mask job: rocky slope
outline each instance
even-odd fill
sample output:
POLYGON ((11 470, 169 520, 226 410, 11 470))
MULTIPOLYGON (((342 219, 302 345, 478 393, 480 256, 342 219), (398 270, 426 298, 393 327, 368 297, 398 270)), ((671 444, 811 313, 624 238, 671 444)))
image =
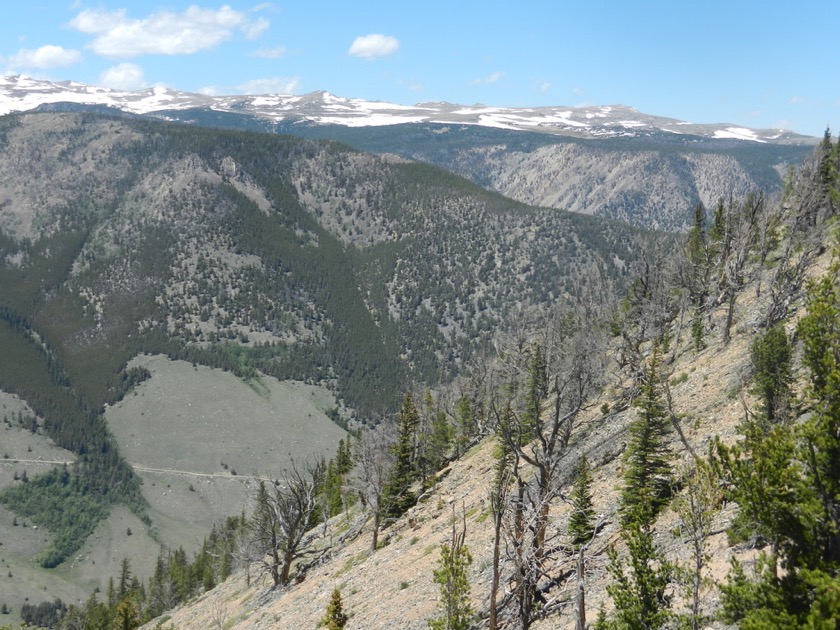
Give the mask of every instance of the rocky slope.
MULTIPOLYGON (((459 528, 461 517, 466 516, 466 542, 474 558, 469 573, 473 606, 486 614, 491 573, 492 529, 488 498, 495 467, 495 438, 487 438, 441 472, 432 491, 385 533, 385 544, 373 553, 369 548, 369 532, 363 528, 357 536, 341 540, 358 527, 357 514, 337 517, 324 532, 315 534, 324 555, 295 585, 272 591, 265 582, 246 585, 243 571, 195 601, 146 626, 188 629, 221 626, 236 629, 318 627, 334 588, 340 589, 351 629, 426 629, 426 620, 437 614, 438 587, 431 581, 441 545, 450 541, 453 518, 459 528)), ((722 307, 711 312, 708 346, 698 354, 685 336, 678 337, 666 364, 673 406, 682 435, 673 432, 670 439, 676 469, 691 462, 690 450, 703 456, 714 436, 729 444, 739 439, 737 426, 744 418, 744 404, 752 404, 749 388, 751 369, 749 351, 766 299, 757 297, 754 280, 738 294, 734 332, 730 343, 722 344, 720 333, 726 314, 722 307)), ((603 416, 599 405, 614 403, 609 387, 575 426, 573 444, 561 473, 566 477, 578 456, 584 452, 595 467, 594 507, 604 525, 588 552, 586 568, 587 614, 591 623, 602 606, 610 610, 606 551, 612 544, 621 547, 617 513, 627 427, 637 413, 633 408, 603 416)), ((710 559, 705 576, 718 581, 726 577, 733 556, 749 565, 756 552, 747 545, 730 545, 725 530, 737 512, 736 504, 722 504, 715 516, 711 535, 705 543, 710 559)), ((574 558, 560 554, 546 570, 558 583, 546 592, 551 602, 559 604, 560 611, 534 624, 532 628, 574 628, 574 558)), ((679 536, 680 527, 674 510, 666 508, 655 527, 655 542, 668 560, 688 564, 691 552, 688 542, 679 536)), ((549 532, 562 540, 566 533, 570 506, 559 499, 551 507, 549 532)), ((713 614, 719 609, 719 593, 713 585, 703 590, 703 613, 713 614)), ((829 255, 824 254, 810 267, 809 276, 825 273, 829 255)), ((799 299, 791 303, 791 313, 801 313, 799 299)), ((785 326, 792 331, 796 315, 785 326)), ((511 569, 509 564, 502 574, 508 576, 511 569)))

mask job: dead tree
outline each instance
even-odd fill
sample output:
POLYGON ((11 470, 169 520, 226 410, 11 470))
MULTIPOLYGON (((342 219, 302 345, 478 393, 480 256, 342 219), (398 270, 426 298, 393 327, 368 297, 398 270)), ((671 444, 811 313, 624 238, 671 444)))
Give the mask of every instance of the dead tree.
MULTIPOLYGON (((527 629, 539 615, 547 612, 545 594, 538 588, 541 580, 553 581, 546 571, 548 558, 558 549, 549 544, 547 530, 550 505, 559 494, 560 472, 565 465, 575 421, 602 385, 605 359, 598 328, 578 313, 566 312, 553 319, 552 324, 529 349, 524 383, 508 387, 509 399, 503 406, 494 407, 498 434, 510 459, 509 471, 512 486, 504 528, 507 546, 506 554, 514 567, 514 586, 516 615, 523 630, 527 629)), ((574 462, 568 461, 568 469, 573 468, 574 462)))
POLYGON ((300 558, 313 553, 314 549, 303 544, 306 532, 313 526, 318 506, 317 497, 324 483, 326 466, 321 458, 314 464, 306 465, 302 470, 294 463, 285 476, 283 483, 273 483, 260 479, 255 500, 254 514, 250 526, 261 573, 270 575, 274 587, 288 585, 293 563, 300 558))
POLYGON ((727 245, 723 250, 720 266, 720 284, 722 293, 720 301, 726 304, 727 311, 723 331, 723 344, 728 344, 731 338, 731 327, 733 323, 736 297, 744 283, 744 271, 753 247, 756 243, 759 220, 765 202, 762 194, 749 194, 741 205, 731 201, 725 211, 725 218, 728 229, 727 245))
POLYGON ((393 426, 382 423, 374 429, 366 429, 354 443, 355 465, 351 472, 350 486, 357 494, 363 507, 372 523, 371 552, 376 550, 383 517, 388 511, 388 506, 384 504, 385 496, 385 488, 395 462, 393 447, 396 441, 396 434, 393 426))

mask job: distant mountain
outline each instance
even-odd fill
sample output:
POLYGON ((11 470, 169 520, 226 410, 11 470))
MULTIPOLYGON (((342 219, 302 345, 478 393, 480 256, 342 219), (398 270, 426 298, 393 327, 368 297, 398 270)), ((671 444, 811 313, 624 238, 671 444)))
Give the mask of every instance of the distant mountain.
POLYGON ((16 111, 90 111, 150 117, 200 126, 289 134, 307 138, 337 140, 364 151, 391 154, 444 167, 484 187, 524 203, 613 218, 647 229, 686 230, 698 202, 711 208, 719 199, 760 189, 769 194, 782 188, 784 172, 810 154, 818 139, 779 130, 755 130, 728 124, 702 125, 644 114, 626 106, 510 108, 431 103, 408 106, 338 97, 322 91, 299 96, 212 96, 185 93, 161 87, 131 92, 88 86, 73 82, 47 82, 20 76, 0 77, 0 113, 16 111))
POLYGON ((15 75, 0 77, 0 114, 30 110, 57 103, 104 106, 135 114, 150 114, 200 109, 249 115, 275 123, 301 122, 352 127, 377 127, 411 123, 469 125, 508 130, 529 131, 583 138, 644 137, 665 132, 670 134, 782 144, 810 144, 815 139, 779 129, 755 130, 731 124, 697 124, 642 113, 624 105, 578 107, 558 106, 526 108, 509 108, 480 105, 461 105, 444 102, 424 103, 411 106, 341 97, 322 91, 302 95, 214 96, 183 92, 163 87, 157 87, 136 91, 124 91, 91 86, 71 81, 53 82, 15 75))

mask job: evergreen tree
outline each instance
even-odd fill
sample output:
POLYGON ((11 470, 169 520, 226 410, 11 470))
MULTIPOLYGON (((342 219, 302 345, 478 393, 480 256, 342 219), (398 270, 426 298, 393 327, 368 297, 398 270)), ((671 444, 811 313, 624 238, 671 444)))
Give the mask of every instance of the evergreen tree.
POLYGON ((131 573, 129 558, 123 558, 120 565, 120 572, 117 590, 117 599, 121 600, 127 596, 130 590, 132 574, 131 573))
POLYGON ((349 435, 345 438, 340 439, 339 444, 335 458, 336 473, 343 476, 350 472, 353 466, 353 459, 351 449, 351 438, 349 435))
POLYGON ((134 630, 140 626, 138 615, 137 606, 131 597, 126 597, 120 601, 115 610, 115 615, 114 630, 134 630))
POLYGON ((438 566, 433 573, 433 581, 439 585, 441 615, 428 621, 429 627, 433 630, 469 630, 474 612, 469 597, 470 588, 467 572, 472 560, 468 547, 464 544, 466 529, 466 519, 461 532, 455 530, 455 519, 453 514, 452 537, 451 542, 442 544, 438 566))
POLYGON ((640 520, 631 520, 622 526, 622 538, 627 546, 627 562, 629 573, 614 547, 609 550, 609 571, 614 581, 606 587, 615 605, 613 615, 601 627, 613 630, 645 630, 664 627, 671 616, 669 608, 670 603, 666 593, 671 577, 671 568, 654 542, 651 525, 640 520))
POLYGON ((456 442, 456 450, 458 457, 462 454, 476 432, 475 419, 470 399, 466 396, 462 396, 457 402, 455 410, 455 425, 457 433, 455 438, 456 442))
POLYGON ((417 472, 414 459, 416 434, 419 423, 419 415, 410 391, 405 396, 397 417, 397 427, 398 435, 394 450, 395 461, 383 490, 383 497, 384 515, 389 518, 397 518, 414 505, 416 498, 410 487, 414 483, 417 472))
POLYGON ((709 290, 709 286, 711 267, 711 254, 706 231, 706 210, 702 204, 698 204, 695 209, 694 223, 688 234, 685 250, 685 271, 682 275, 682 284, 687 289, 692 311, 691 332, 694 349, 698 352, 705 347, 703 317, 709 290))
POLYGON ((810 285, 807 298, 807 313, 800 321, 798 331, 803 343, 803 363, 811 375, 805 397, 811 415, 796 425, 773 425, 766 433, 752 423, 746 423, 744 443, 727 448, 718 443, 715 462, 723 473, 742 512, 770 544, 769 552, 761 557, 753 576, 748 576, 741 565, 734 563, 727 583, 721 587, 723 607, 728 620, 745 627, 833 628, 840 624, 840 474, 840 264, 835 262, 826 276, 810 285))
POLYGON ((571 495, 571 501, 572 511, 569 522, 569 534, 572 546, 578 549, 590 542, 594 533, 594 518, 595 514, 592 504, 592 496, 591 492, 592 478, 591 468, 585 456, 581 456, 577 466, 575 480, 571 495))
POLYGON ((768 424, 772 424, 786 420, 793 395, 792 390, 793 377, 791 368, 792 352, 787 336, 782 326, 777 324, 760 337, 755 339, 751 346, 751 356, 754 372, 754 392, 760 399, 760 412, 762 420, 768 424))
POLYGON ((432 426, 430 435, 428 436, 427 455, 429 466, 431 471, 438 471, 445 465, 449 457, 454 433, 453 428, 449 421, 446 414, 442 411, 437 411, 432 426))
POLYGON ((549 392, 548 371, 546 357, 542 345, 535 343, 528 366, 527 391, 524 409, 520 426, 519 444, 524 445, 531 441, 536 435, 543 411, 549 392))
POLYGON ((703 575, 711 556, 707 553, 706 544, 707 539, 711 534, 714 517, 722 499, 718 480, 713 470, 705 460, 697 459, 693 469, 683 468, 681 476, 684 487, 682 493, 675 499, 673 507, 678 516, 683 534, 691 548, 691 563, 678 569, 677 574, 684 587, 685 598, 690 604, 690 612, 681 616, 682 625, 695 630, 705 626, 708 619, 702 612, 702 604, 701 591, 708 580, 703 575))
POLYGON ((835 204, 836 200, 838 167, 835 149, 833 146, 831 133, 829 128, 826 128, 823 139, 820 144, 818 152, 818 168, 819 172, 821 201, 829 206, 829 209, 832 213, 836 208, 835 204))
POLYGON ((335 457, 328 462, 325 475, 321 498, 323 502, 324 516, 331 517, 341 513, 345 506, 344 486, 348 473, 352 470, 353 460, 350 448, 350 436, 340 439, 335 457))
POLYGON ((622 521, 638 520, 651 524, 671 494, 671 453, 665 439, 669 431, 669 421, 661 393, 658 373, 659 349, 654 347, 641 387, 641 393, 634 403, 639 415, 629 428, 629 441, 626 452, 622 496, 622 521))
POLYGON ((322 625, 329 630, 344 630, 348 621, 348 616, 344 613, 340 590, 336 587, 332 592, 330 603, 328 604, 325 616, 322 619, 322 625))
POLYGON ((627 557, 623 561, 614 547, 609 550, 609 571, 614 581, 606 588, 615 605, 614 614, 605 622, 599 622, 598 627, 614 629, 637 629, 662 628, 671 616, 667 587, 671 580, 672 568, 655 544, 653 534, 654 523, 670 493, 671 479, 670 454, 665 441, 667 430, 667 416, 659 389, 658 372, 658 348, 654 346, 636 406, 639 410, 638 419, 630 426, 630 439, 625 457, 624 485, 620 506, 622 539, 627 547, 627 557))
POLYGON ((341 513, 343 506, 343 476, 338 472, 335 458, 328 462, 326 470, 324 487, 322 493, 324 516, 328 518, 341 513))

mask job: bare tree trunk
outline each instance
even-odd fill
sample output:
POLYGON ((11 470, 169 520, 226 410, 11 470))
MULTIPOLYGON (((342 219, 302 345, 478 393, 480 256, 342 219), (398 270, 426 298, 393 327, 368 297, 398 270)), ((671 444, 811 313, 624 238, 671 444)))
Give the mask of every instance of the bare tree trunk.
POLYGON ((378 509, 374 511, 373 518, 373 529, 371 541, 371 553, 375 552, 377 548, 378 542, 378 537, 380 526, 380 514, 378 509))
POLYGON ((585 546, 582 545, 579 550, 577 564, 576 604, 576 630, 586 630, 585 592, 585 578, 584 574, 585 564, 584 552, 585 546))
POLYGON ((497 597, 500 581, 500 557, 501 529, 503 512, 500 509, 494 516, 493 564, 492 565, 492 579, 490 595, 489 626, 489 630, 497 630, 498 626, 497 615, 497 597))
POLYGON ((727 314, 723 332, 723 344, 727 346, 731 339, 731 328, 734 317, 735 302, 736 292, 733 286, 727 289, 727 314))

